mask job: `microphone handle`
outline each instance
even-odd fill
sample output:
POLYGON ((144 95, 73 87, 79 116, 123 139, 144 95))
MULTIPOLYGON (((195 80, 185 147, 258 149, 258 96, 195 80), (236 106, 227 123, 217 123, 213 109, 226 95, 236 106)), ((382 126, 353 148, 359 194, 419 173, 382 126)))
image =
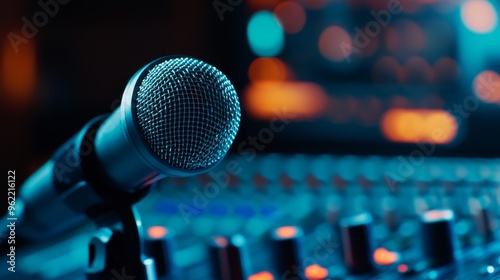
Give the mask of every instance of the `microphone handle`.
POLYGON ((88 180, 96 166, 92 166, 93 144, 93 138, 104 116, 93 119, 81 130, 58 149, 48 161, 25 181, 20 190, 19 199, 23 202, 24 208, 20 216, 19 233, 22 237, 32 240, 46 239, 60 234, 85 222, 88 218, 87 212, 92 206, 101 202, 90 186, 88 180))

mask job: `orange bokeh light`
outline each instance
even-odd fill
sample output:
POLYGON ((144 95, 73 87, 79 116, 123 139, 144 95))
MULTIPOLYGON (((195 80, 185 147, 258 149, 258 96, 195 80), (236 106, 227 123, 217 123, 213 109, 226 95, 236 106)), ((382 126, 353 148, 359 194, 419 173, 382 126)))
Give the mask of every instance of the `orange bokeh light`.
POLYGON ((274 14, 279 20, 285 32, 289 34, 293 34, 297 33, 302 30, 306 22, 306 14, 302 6, 294 2, 290 1, 286 1, 279 4, 274 10, 274 14))
POLYGON ((328 97, 323 88, 317 84, 304 82, 277 82, 265 81, 252 84, 246 89, 244 96, 246 108, 253 117, 260 119, 273 119, 278 113, 283 112, 288 117, 296 119, 309 119, 321 115, 326 108, 328 97))
POLYGON ((308 280, 322 280, 328 277, 328 270, 320 265, 314 264, 307 267, 306 267, 305 271, 305 275, 308 280))
POLYGON ((287 67, 283 61, 277 58, 269 58, 264 57, 256 59, 250 64, 248 72, 249 80, 254 83, 260 81, 270 80, 271 81, 282 81, 286 80, 288 75, 288 71, 287 67))
POLYGON ((413 143, 426 142, 440 144, 450 143, 456 137, 458 130, 458 125, 456 119, 448 112, 442 110, 422 109, 389 109, 383 116, 381 122, 381 127, 383 135, 389 140, 395 142, 413 143))
POLYGON ((500 102, 500 75, 496 72, 487 70, 482 72, 474 78, 473 86, 474 92, 477 97, 483 101, 489 103, 493 103, 500 102))
POLYGON ((277 236, 284 239, 289 238, 295 237, 298 233, 298 229, 296 227, 290 226, 284 226, 279 228, 275 230, 276 236, 277 236))
POLYGON ((382 248, 377 248, 374 252, 373 256, 375 263, 379 264, 380 265, 390 265, 398 261, 399 259, 399 254, 388 250, 386 248, 380 247, 382 248))
POLYGON ((320 36, 319 43, 319 49, 322 55, 326 58, 330 60, 335 62, 339 62, 347 59, 351 55, 353 50, 352 43, 352 39, 350 35, 342 27, 336 26, 330 26, 323 31, 320 36))
POLYGON ((259 272, 248 277, 248 280, 272 280, 274 279, 273 275, 270 272, 264 271, 260 272, 259 272))
POLYGON ((165 227, 161 226, 152 226, 150 227, 149 227, 147 232, 149 237, 156 239, 159 239, 164 237, 167 235, 168 231, 165 227))
POLYGON ((23 106, 28 104, 34 97, 37 79, 37 69, 36 47, 33 40, 26 44, 22 44, 16 48, 18 48, 17 52, 11 44, 9 40, 6 40, 3 46, 2 54, 1 75, 1 80, 4 94, 8 101, 13 105, 23 106))

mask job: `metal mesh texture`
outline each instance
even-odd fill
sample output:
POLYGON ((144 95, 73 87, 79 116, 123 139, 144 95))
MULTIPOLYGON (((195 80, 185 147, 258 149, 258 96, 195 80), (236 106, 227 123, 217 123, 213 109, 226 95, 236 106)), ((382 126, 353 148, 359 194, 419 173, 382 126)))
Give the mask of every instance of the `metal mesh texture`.
POLYGON ((224 74, 214 67, 196 59, 183 57, 169 59, 153 67, 142 81, 136 98, 137 110, 137 119, 142 133, 152 151, 168 165, 184 170, 194 170, 206 168, 217 162, 226 154, 236 135, 240 121, 240 107, 237 95, 233 86, 224 74))

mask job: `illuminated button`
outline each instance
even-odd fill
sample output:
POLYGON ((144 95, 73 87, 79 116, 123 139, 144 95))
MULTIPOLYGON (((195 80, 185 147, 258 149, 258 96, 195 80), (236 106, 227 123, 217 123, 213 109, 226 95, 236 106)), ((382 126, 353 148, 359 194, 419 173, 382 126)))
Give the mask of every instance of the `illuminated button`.
POLYGON ((165 227, 161 226, 152 226, 148 228, 148 236, 153 239, 158 239, 164 237, 168 232, 168 231, 165 227))
POLYGON ((276 229, 271 232, 271 238, 273 241, 276 264, 276 270, 279 275, 284 275, 302 277, 303 273, 300 269, 302 267, 301 263, 303 259, 303 250, 302 246, 303 232, 301 228, 293 226, 284 226, 276 229))
POLYGON ((399 259, 399 254, 395 252, 390 251, 385 248, 377 248, 373 254, 373 258, 376 264, 381 265, 390 265, 396 263, 399 259))
POLYGON ((287 239, 295 237, 297 235, 298 231, 297 227, 287 226, 286 226, 278 228, 275 232, 277 237, 284 239, 287 239))
POLYGON ((479 271, 479 273, 481 276, 485 276, 489 275, 494 274, 496 270, 494 266, 490 265, 486 265, 488 266, 481 267, 479 271))
POLYGON ((460 252, 459 251, 458 245, 453 226, 454 226, 454 213, 450 210, 432 210, 424 213, 421 220, 423 253, 430 268, 434 268, 449 264, 455 261, 458 257, 460 252))
POLYGON ((305 271, 305 275, 308 280, 322 280, 327 278, 328 276, 328 271, 327 269, 316 264, 314 264, 307 267, 306 267, 305 271))
POLYGON ((406 273, 410 270, 408 266, 409 265, 403 264, 399 264, 397 268, 398 272, 402 273, 406 273))
POLYGON ((274 280, 274 279, 273 275, 270 272, 264 271, 251 275, 252 276, 248 277, 248 280, 274 280))
POLYGON ((411 276, 422 272, 426 269, 426 265, 425 262, 417 262, 415 263, 410 264, 404 263, 402 263, 397 266, 397 270, 400 275, 403 276, 411 276))
POLYGON ((242 235, 237 234, 229 238, 221 236, 213 237, 209 244, 209 247, 214 275, 216 279, 227 280, 246 280, 249 275, 250 265, 247 249, 246 240, 242 235))
POLYGON ((178 268, 175 264, 174 256, 176 249, 176 242, 174 234, 166 228, 162 226, 153 226, 147 229, 148 235, 145 242, 145 250, 148 257, 153 257, 156 269, 156 273, 158 277, 177 276, 179 272, 178 268))
POLYGON ((343 218, 340 222, 342 241, 343 239, 343 252, 346 266, 351 274, 361 274, 370 272, 374 270, 374 262, 373 258, 374 250, 374 243, 372 229, 373 217, 368 213, 363 213, 351 217, 343 218))

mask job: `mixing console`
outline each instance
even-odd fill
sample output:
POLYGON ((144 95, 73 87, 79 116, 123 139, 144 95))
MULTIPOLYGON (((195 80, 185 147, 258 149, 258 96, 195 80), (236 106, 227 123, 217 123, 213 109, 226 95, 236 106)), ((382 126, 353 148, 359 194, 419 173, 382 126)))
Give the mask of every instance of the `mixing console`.
MULTIPOLYGON (((500 216, 500 159, 431 158, 410 156, 393 158, 319 155, 291 155, 269 154, 255 157, 230 155, 212 171, 199 176, 187 178, 168 178, 160 182, 153 192, 138 205, 148 237, 147 252, 154 257, 160 279, 220 279, 224 280, 305 279, 500 279, 500 245, 496 222, 500 216)), ((87 244, 92 232, 91 224, 61 239, 19 251, 16 278, 3 277, 2 279, 84 279, 83 272, 88 259, 87 244)), ((126 267, 116 273, 126 275, 126 267)))

